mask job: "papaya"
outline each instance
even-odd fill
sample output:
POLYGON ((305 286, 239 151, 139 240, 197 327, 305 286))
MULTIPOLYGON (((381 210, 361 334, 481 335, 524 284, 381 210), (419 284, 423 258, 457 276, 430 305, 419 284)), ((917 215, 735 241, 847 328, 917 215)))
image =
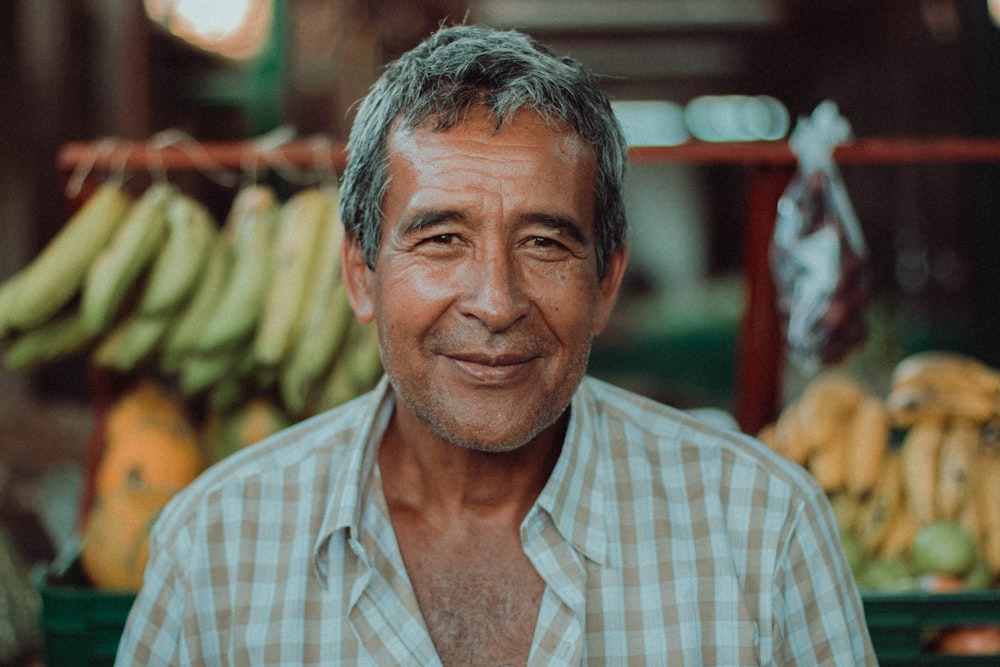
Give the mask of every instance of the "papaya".
POLYGON ((109 409, 105 425, 104 449, 98 462, 94 477, 95 496, 99 498, 129 484, 135 485, 181 487, 191 482, 205 467, 205 456, 198 434, 183 405, 166 390, 151 380, 140 380, 133 388, 125 392, 109 409))
POLYGON ((149 538, 151 529, 161 510, 181 488, 177 486, 152 487, 134 483, 124 485, 96 501, 84 524, 79 562, 81 569, 95 587, 104 590, 122 592, 138 591, 142 584, 144 572, 149 556, 149 538))

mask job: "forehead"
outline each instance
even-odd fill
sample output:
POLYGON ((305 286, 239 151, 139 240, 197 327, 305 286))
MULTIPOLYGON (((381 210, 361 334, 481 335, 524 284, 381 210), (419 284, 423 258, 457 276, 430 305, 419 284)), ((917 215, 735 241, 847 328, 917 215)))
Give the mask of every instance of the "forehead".
POLYGON ((521 109, 506 117, 501 126, 491 111, 483 105, 473 105, 459 122, 447 127, 440 127, 437 119, 433 116, 414 126, 404 125, 397 120, 391 128, 386 141, 386 152, 390 166, 394 161, 415 164, 419 164, 447 157, 457 158, 464 157, 473 158, 481 151, 484 157, 503 158, 496 151, 521 152, 523 157, 534 157, 539 160, 554 160, 561 163, 563 171, 576 171, 593 179, 596 173, 596 157, 593 149, 578 135, 562 123, 548 118, 533 110, 521 109))

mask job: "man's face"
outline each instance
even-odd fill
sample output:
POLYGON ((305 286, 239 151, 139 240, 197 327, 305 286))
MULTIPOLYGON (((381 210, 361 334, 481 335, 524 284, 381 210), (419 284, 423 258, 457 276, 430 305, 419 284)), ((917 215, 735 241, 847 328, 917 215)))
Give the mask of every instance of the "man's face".
POLYGON ((493 118, 476 108, 465 121, 444 132, 423 126, 393 131, 388 143, 390 184, 383 206, 381 244, 374 271, 367 269, 357 243, 344 244, 346 277, 356 312, 362 321, 377 319, 384 365, 400 400, 396 414, 404 434, 429 429, 453 443, 481 451, 508 451, 523 445, 560 418, 585 370, 592 340, 609 317, 626 263, 626 250, 615 252, 605 279, 598 278, 595 250, 594 192, 595 159, 591 150, 575 135, 543 121, 537 114, 523 110, 497 134, 493 118))

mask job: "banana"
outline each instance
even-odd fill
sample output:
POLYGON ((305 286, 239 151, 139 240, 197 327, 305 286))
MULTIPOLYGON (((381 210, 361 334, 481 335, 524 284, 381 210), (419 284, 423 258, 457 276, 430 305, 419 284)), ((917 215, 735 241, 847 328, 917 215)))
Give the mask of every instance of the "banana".
POLYGON ((171 199, 165 211, 168 233, 163 247, 154 260, 138 308, 147 315, 163 313, 176 308, 189 296, 205 268, 217 231, 217 225, 206 207, 189 196, 177 192, 171 199))
POLYGON ((909 555, 911 546, 918 530, 919 526, 910 512, 906 510, 905 506, 900 506, 892 516, 876 555, 881 558, 900 558, 905 560, 909 555))
POLYGON ((151 356, 171 323, 171 313, 149 315, 134 311, 115 324, 111 331, 98 345, 92 355, 92 362, 96 367, 112 369, 124 373, 130 372, 141 362, 151 356))
POLYGON ((984 424, 1000 414, 1000 400, 989 393, 964 387, 937 385, 912 385, 891 389, 886 399, 885 404, 893 424, 903 428, 910 427, 922 420, 939 420, 954 418, 969 420, 980 424, 984 424))
POLYGON ((777 425, 775 420, 766 424, 759 429, 756 435, 756 439, 775 452, 779 452, 779 444, 776 433, 777 433, 777 425))
POLYGON ((362 325, 352 317, 350 329, 341 351, 326 376, 321 382, 311 405, 311 411, 317 412, 333 408, 346 402, 366 391, 376 382, 382 370, 377 330, 374 324, 362 325))
POLYGON ((336 357, 346 337, 354 317, 341 277, 340 254, 344 229, 333 206, 331 219, 324 227, 325 243, 315 276, 305 300, 302 319, 286 361, 279 372, 279 383, 283 399, 288 407, 297 414, 306 408, 310 391, 336 357))
POLYGON ((123 220, 131 200, 127 193, 118 186, 105 183, 98 186, 93 193, 44 248, 36 258, 16 275, 16 289, 4 307, 0 329, 8 328, 25 330, 37 327, 61 310, 79 292, 91 265, 116 233, 123 220))
POLYGON ((977 391, 1000 397, 1000 372, 972 357, 959 353, 933 350, 911 354, 899 361, 894 368, 890 378, 890 388, 899 388, 915 386, 938 386, 977 391))
POLYGON ((937 468, 937 482, 935 488, 936 511, 939 518, 954 519, 958 517, 967 499, 970 481, 982 443, 980 426, 967 420, 957 419, 950 422, 944 433, 941 443, 937 468))
POLYGON ((843 488, 845 483, 846 465, 844 438, 834 436, 810 452, 807 458, 806 467, 826 493, 830 494, 843 488))
POLYGON ((840 532, 843 534, 853 533, 854 523, 860 509, 861 505, 857 497, 845 491, 838 491, 829 495, 829 500, 839 527, 840 532))
POLYGON ((84 282, 80 309, 84 327, 89 333, 98 334, 114 319, 127 295, 135 286, 140 275, 149 265, 155 256, 167 232, 166 207, 174 191, 173 187, 166 183, 154 183, 134 203, 108 246, 104 248, 91 265, 84 282))
POLYGON ((936 514, 935 506, 938 458, 944 434, 944 424, 938 419, 921 419, 911 427, 905 436, 900 449, 900 465, 906 502, 915 520, 922 525, 935 519, 936 514))
POLYGON ((173 358, 195 349, 204 324, 213 314, 225 288, 233 261, 232 246, 220 235, 216 235, 207 262, 206 269, 194 293, 188 300, 176 318, 162 345, 164 354, 168 359, 173 358))
POLYGON ((798 402, 791 402, 781 412, 775 425, 775 437, 778 447, 777 451, 790 460, 800 465, 805 466, 808 455, 808 450, 800 423, 800 411, 798 402))
POLYGON ((294 336, 294 328, 299 321, 304 298, 315 271, 316 258, 320 255, 322 226, 330 221, 331 198, 319 188, 310 188, 299 191, 282 205, 279 225, 275 239, 271 282, 254 342, 254 355, 262 366, 276 366, 283 360, 294 336))
POLYGON ((0 285, 0 341, 2 341, 12 334, 13 328, 8 319, 11 305, 15 297, 15 293, 17 288, 17 282, 24 270, 22 270, 6 278, 0 285))
POLYGON ((11 343, 4 355, 4 362, 11 369, 22 369, 39 365, 81 351, 92 340, 92 336, 85 331, 76 310, 56 315, 37 327, 20 333, 11 343))
POLYGON ((383 373, 382 359, 377 326, 373 322, 365 325, 356 324, 357 331, 349 362, 355 382, 355 390, 358 395, 373 388, 383 373))
POLYGON ((225 226, 225 232, 233 248, 232 266, 219 300, 206 320, 196 346, 203 351, 211 351, 230 345, 250 334, 258 323, 271 280, 272 264, 269 256, 274 240, 279 209, 277 198, 272 189, 263 185, 254 185, 243 189, 238 193, 225 226))
POLYGON ((854 519, 852 529, 867 553, 873 554, 878 552, 885 540, 894 517, 901 511, 905 511, 899 449, 889 449, 882 459, 877 483, 867 498, 861 503, 854 519))
POLYGON ((310 392, 338 356, 346 338, 354 316, 343 284, 338 283, 338 289, 333 290, 327 307, 317 313, 317 317, 310 320, 300 336, 287 362, 279 371, 278 380, 283 401, 293 413, 299 414, 306 409, 310 392))
POLYGON ((809 383, 798 400, 799 406, 799 422, 806 447, 810 455, 815 450, 823 448, 828 444, 842 439, 843 426, 853 412, 861 398, 866 394, 864 387, 857 381, 844 373, 836 371, 828 371, 817 376, 809 383))
POLYGON ((235 344, 209 352, 197 352, 188 356, 182 361, 180 366, 179 383, 182 393, 187 396, 192 396, 207 391, 228 377, 234 379, 242 377, 242 373, 238 370, 242 360, 249 353, 247 341, 242 341, 235 344))
POLYGON ((966 494, 966 499, 959 512, 957 520, 980 547, 981 552, 984 538, 981 521, 979 515, 978 485, 984 483, 976 465, 971 471, 966 494))
POLYGON ((994 575, 1000 574, 1000 486, 996 480, 1000 478, 1000 449, 990 447, 981 452, 978 461, 977 477, 980 483, 975 484, 977 508, 980 524, 981 534, 980 547, 982 556, 989 566, 994 575))
POLYGON ((242 378, 226 375, 208 389, 207 402, 212 410, 221 413, 236 409, 246 401, 248 393, 248 387, 242 378))
POLYGON ((889 445, 890 435, 889 415, 882 401, 872 395, 865 395, 859 402, 846 426, 844 438, 844 483, 849 493, 859 498, 867 495, 876 483, 884 454, 889 445))

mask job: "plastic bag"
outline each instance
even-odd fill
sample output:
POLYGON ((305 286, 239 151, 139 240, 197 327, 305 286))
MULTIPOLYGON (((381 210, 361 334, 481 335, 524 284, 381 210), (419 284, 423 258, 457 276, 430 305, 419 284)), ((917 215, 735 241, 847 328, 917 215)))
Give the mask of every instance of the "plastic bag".
POLYGON ((850 137, 852 129, 833 102, 827 101, 819 105, 809 117, 800 118, 789 142, 798 159, 798 168, 778 202, 776 223, 770 250, 770 259, 789 358, 806 372, 814 372, 825 366, 838 363, 867 339, 867 327, 864 312, 868 300, 867 249, 860 225, 832 156, 835 147, 850 137))

